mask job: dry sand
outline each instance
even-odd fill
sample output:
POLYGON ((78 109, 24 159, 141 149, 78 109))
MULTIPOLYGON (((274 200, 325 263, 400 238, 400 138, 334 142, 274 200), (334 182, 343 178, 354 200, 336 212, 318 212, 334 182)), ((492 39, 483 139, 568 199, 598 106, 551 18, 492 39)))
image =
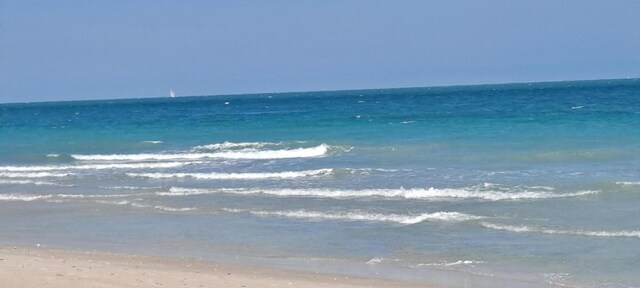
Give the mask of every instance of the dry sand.
POLYGON ((157 257, 97 252, 83 252, 33 247, 11 246, 0 246, 0 287, 50 287, 54 288, 95 287, 301 287, 305 288, 322 287, 427 287, 423 285, 397 281, 357 278, 334 275, 308 273, 250 266, 242 266, 212 263, 188 259, 170 259, 157 257))

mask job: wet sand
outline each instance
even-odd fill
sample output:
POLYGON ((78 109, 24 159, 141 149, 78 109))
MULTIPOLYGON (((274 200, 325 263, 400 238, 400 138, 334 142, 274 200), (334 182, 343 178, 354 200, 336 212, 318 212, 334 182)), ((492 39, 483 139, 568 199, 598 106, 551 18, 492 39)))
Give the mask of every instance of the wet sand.
POLYGON ((97 287, 298 287, 306 288, 319 287, 341 287, 345 288, 368 287, 436 287, 422 284, 378 279, 355 278, 341 275, 317 274, 253 266, 244 266, 214 263, 191 259, 176 259, 148 256, 111 253, 91 251, 76 251, 35 247, 0 245, 0 278, 2 287, 50 287, 54 288, 97 287))

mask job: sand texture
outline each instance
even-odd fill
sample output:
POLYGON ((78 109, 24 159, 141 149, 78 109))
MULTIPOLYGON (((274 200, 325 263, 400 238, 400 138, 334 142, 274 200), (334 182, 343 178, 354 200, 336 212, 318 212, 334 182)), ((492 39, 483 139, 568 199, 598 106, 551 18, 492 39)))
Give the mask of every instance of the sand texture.
POLYGON ((157 257, 97 252, 86 252, 52 249, 37 247, 9 246, 0 246, 0 287, 63 287, 68 288, 83 287, 301 287, 305 288, 322 287, 425 287, 425 285, 404 282, 374 279, 355 278, 344 276, 298 272, 260 267, 219 264, 187 259, 170 259, 157 257))

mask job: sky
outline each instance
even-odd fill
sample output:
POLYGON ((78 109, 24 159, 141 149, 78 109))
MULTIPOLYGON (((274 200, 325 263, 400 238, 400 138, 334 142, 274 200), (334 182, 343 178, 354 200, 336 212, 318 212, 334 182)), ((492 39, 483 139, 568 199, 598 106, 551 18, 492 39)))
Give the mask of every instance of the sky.
POLYGON ((172 88, 178 96, 405 87, 640 77, 640 1, 544 0, 529 1, 425 0, 414 1, 336 0, 311 1, 299 0, 247 1, 166 1, 162 0, 104 1, 54 1, 0 0, 0 102, 20 102, 118 98, 165 97, 172 88))

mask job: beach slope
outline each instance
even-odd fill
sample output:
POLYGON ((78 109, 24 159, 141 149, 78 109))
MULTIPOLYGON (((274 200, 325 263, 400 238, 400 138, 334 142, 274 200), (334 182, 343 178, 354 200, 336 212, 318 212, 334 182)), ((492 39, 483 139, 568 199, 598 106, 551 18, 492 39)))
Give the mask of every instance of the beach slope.
POLYGON ((172 259, 148 256, 94 252, 69 251, 36 247, 10 246, 0 246, 0 277, 3 287, 44 287, 59 288, 90 287, 301 287, 305 288, 320 287, 426 287, 418 284, 386 280, 357 278, 344 276, 298 272, 259 267, 218 264, 189 259, 172 259))

